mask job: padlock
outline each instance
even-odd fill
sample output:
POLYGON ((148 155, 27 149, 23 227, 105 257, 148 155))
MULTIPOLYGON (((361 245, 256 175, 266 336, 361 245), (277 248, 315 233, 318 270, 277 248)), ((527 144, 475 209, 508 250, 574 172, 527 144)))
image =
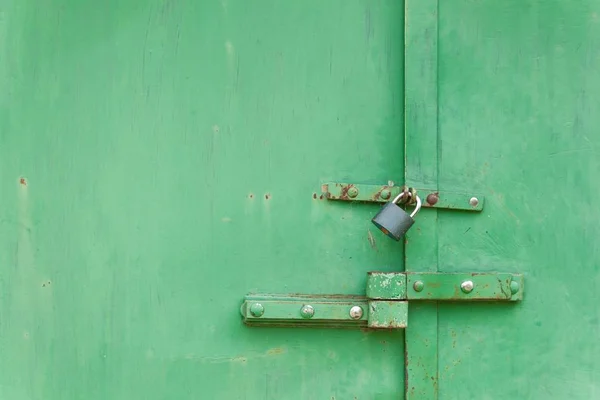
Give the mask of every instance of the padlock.
POLYGON ((421 207, 421 200, 416 194, 416 206, 414 210, 410 215, 397 205, 397 202, 410 193, 403 191, 392 201, 384 206, 372 220, 373 224, 377 226, 384 234, 397 241, 404 235, 415 222, 413 218, 419 211, 421 207))

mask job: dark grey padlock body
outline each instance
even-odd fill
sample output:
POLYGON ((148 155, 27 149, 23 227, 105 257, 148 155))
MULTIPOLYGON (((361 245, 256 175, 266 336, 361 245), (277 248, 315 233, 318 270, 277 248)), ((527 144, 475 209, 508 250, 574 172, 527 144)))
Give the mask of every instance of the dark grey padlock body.
POLYGON ((373 224, 377 226, 382 232, 391 238, 399 241, 401 238, 415 222, 413 218, 401 208, 392 202, 386 204, 372 220, 373 224))

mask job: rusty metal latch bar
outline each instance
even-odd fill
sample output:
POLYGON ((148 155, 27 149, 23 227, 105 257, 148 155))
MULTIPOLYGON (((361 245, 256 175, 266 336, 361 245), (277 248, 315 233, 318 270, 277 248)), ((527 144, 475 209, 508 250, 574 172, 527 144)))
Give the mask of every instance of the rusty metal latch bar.
MULTIPOLYGON (((406 186, 361 184, 330 182, 322 185, 321 188, 324 197, 329 200, 385 203, 390 201, 403 191, 409 190, 406 186)), ((429 208, 448 209, 470 211, 482 211, 484 203, 484 196, 473 193, 457 193, 427 189, 411 188, 411 192, 418 193, 423 200, 422 208, 429 208)))
POLYGON ((340 295, 285 295, 259 294, 246 296, 241 308, 244 323, 250 326, 294 326, 376 328, 394 329, 405 328, 408 324, 408 304, 412 301, 491 301, 511 302, 523 300, 524 279, 522 275, 509 273, 400 273, 368 272, 366 296, 340 295))
POLYGON ((250 295, 245 298, 241 308, 241 313, 245 324, 251 326, 305 326, 337 328, 405 328, 407 324, 408 305, 407 301, 399 302, 373 301, 363 296, 352 296, 268 295, 250 295))
POLYGON ((367 297, 378 299, 387 299, 415 301, 420 300, 445 301, 519 301, 523 299, 524 279, 522 275, 509 273, 416 273, 395 273, 369 272, 367 280, 367 297))

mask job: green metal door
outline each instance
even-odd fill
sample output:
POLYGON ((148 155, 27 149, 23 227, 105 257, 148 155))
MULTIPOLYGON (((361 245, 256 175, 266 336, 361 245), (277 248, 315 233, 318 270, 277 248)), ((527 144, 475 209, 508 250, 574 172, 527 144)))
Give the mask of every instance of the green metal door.
POLYGON ((376 267, 385 271, 402 270, 402 248, 379 235, 369 222, 378 205, 350 207, 322 199, 320 182, 335 179, 370 181, 403 181, 403 2, 394 1, 333 1, 285 2, 133 0, 124 1, 10 0, 0 3, 0 399, 395 399, 404 391, 404 331, 276 328, 245 328, 238 309, 245 294, 254 291, 300 293, 360 294, 364 292, 366 272, 376 267))
POLYGON ((456 399, 600 399, 599 312, 595 299, 600 280, 595 242, 600 235, 593 202, 600 194, 595 180, 600 170, 598 120, 600 97, 600 0, 452 0, 281 2, 134 0, 122 1, 6 0, 0 8, 0 399, 456 399), (288 293, 368 296, 368 271, 438 274, 503 272, 525 275, 526 291, 522 302, 412 301, 418 286, 408 285, 408 322, 405 330, 244 326, 239 309, 246 293, 288 293), (404 245, 388 239, 370 223, 382 199, 346 192, 339 203, 323 194, 325 182, 345 182, 389 188, 405 184, 441 201, 419 212, 404 245), (475 213, 446 200, 446 193, 479 196, 475 213))
POLYGON ((406 247, 406 270, 417 270, 489 272, 499 270, 525 274, 524 301, 515 303, 439 303, 411 306, 406 337, 408 364, 408 399, 600 399, 600 356, 598 290, 600 286, 598 208, 593 202, 600 197, 600 128, 600 2, 595 0, 570 1, 408 0, 406 42, 406 176, 407 184, 442 191, 479 192, 487 196, 483 210, 479 216, 450 210, 426 210, 418 216, 419 230, 412 229, 406 247))

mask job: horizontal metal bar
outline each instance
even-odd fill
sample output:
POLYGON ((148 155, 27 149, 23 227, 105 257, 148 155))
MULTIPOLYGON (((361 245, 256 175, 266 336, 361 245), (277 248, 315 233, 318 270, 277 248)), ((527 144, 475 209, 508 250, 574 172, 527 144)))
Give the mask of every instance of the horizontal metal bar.
MULTIPOLYGON (((385 203, 392 200, 406 187, 402 186, 376 185, 364 184, 341 183, 331 182, 322 185, 322 192, 327 199, 332 200, 385 203)), ((416 191, 422 200, 422 208, 451 209, 469 211, 483 211, 484 197, 480 195, 472 193, 458 193, 417 188, 416 191)))
POLYGON ((353 327, 368 327, 368 300, 363 296, 327 296, 295 295, 291 296, 281 295, 261 295, 248 295, 241 307, 241 312, 245 324, 249 325, 288 326, 353 327), (359 318, 355 312, 354 319, 350 314, 353 307, 360 307, 359 318))
POLYGON ((408 300, 464 301, 518 301, 523 299, 523 275, 504 273, 407 273, 407 294, 408 300))

